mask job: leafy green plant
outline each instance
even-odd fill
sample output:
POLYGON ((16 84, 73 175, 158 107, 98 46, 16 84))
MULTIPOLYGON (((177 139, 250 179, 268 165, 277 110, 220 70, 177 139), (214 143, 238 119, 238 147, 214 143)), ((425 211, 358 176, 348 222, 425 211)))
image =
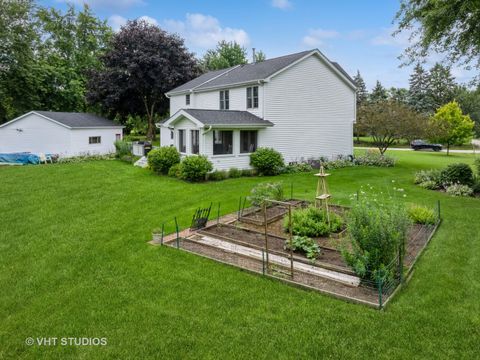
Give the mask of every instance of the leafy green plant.
MULTIPOLYGON (((300 236, 315 237, 326 236, 333 232, 338 232, 342 227, 344 223, 342 218, 336 214, 332 212, 329 213, 330 225, 328 224, 326 212, 313 206, 305 208, 297 209, 292 212, 292 234, 300 236)), ((284 227, 285 231, 288 231, 289 222, 289 218, 285 216, 284 223, 284 227)))
POLYGON ((395 166, 395 159, 386 155, 383 155, 379 153, 370 151, 365 153, 365 155, 358 156, 354 158, 354 162, 356 165, 363 166, 389 167, 395 166))
POLYGON ((296 173, 309 172, 313 170, 313 167, 308 163, 291 163, 284 168, 282 172, 284 173, 291 174, 296 173))
POLYGON ((449 164, 446 168, 442 170, 441 174, 442 182, 445 184, 459 184, 471 186, 473 184, 474 180, 473 176, 473 172, 471 168, 468 164, 462 163, 457 163, 453 164, 449 164))
POLYGON ((480 157, 479 157, 474 160, 474 164, 477 170, 477 176, 479 176, 480 178, 480 157))
POLYGON ((147 157, 150 168, 154 171, 158 173, 164 174, 168 174, 170 168, 174 165, 180 163, 180 154, 175 147, 171 146, 164 146, 157 149, 153 149, 153 150, 149 152, 147 157))
POLYGON ((366 195, 355 202, 348 214, 347 219, 347 229, 350 240, 350 248, 346 248, 342 250, 342 255, 347 264, 352 267, 356 274, 362 278, 375 281, 381 271, 386 279, 393 276, 393 270, 391 266, 398 254, 404 247, 408 231, 411 221, 405 208, 398 204, 392 204, 384 205, 376 201, 370 201, 366 195))
POLYGON ((241 170, 241 176, 244 177, 251 177, 256 175, 256 171, 252 169, 245 169, 241 170))
POLYGON ((414 183, 419 185, 422 187, 429 189, 438 189, 442 187, 442 181, 441 170, 422 170, 415 173, 414 179, 414 183))
POLYGON ((208 159, 206 156, 200 155, 190 155, 192 156, 187 156, 182 159, 180 167, 180 178, 187 181, 196 182, 203 181, 206 179, 206 175, 213 169, 212 163, 208 159))
POLYGON ((306 236, 293 236, 291 245, 289 239, 286 240, 284 246, 285 250, 291 250, 295 252, 299 251, 305 253, 306 256, 310 261, 315 262, 315 261, 321 253, 321 250, 318 244, 312 239, 306 236))
POLYGON ((116 151, 116 156, 117 158, 121 158, 124 156, 131 156, 132 152, 131 143, 124 140, 118 140, 114 142, 114 144, 116 151))
POLYGON ((222 170, 217 170, 207 174, 207 180, 212 181, 219 181, 227 179, 229 176, 229 175, 226 171, 222 170))
POLYGON ((434 210, 428 207, 414 204, 414 205, 409 206, 407 210, 409 218, 416 224, 434 225, 436 221, 436 218, 434 210))
POLYGON ((255 206, 262 206, 266 199, 276 200, 280 201, 284 199, 283 185, 280 181, 275 183, 261 183, 257 185, 251 190, 251 194, 248 196, 248 200, 255 206))
POLYGON ((242 171, 236 168, 230 168, 228 172, 228 177, 231 178, 238 178, 242 176, 242 171))
POLYGON ((473 189, 467 185, 457 184, 453 184, 446 187, 446 193, 452 196, 465 197, 472 196, 473 192, 473 189))
POLYGON ((421 187, 425 189, 434 190, 436 190, 440 188, 440 187, 437 182, 431 180, 427 180, 427 181, 422 182, 418 184, 421 187))
POLYGON ((85 155, 81 155, 73 157, 67 157, 59 158, 56 163, 62 164, 73 163, 77 163, 90 161, 107 160, 114 160, 115 158, 115 154, 100 155, 96 155, 86 154, 85 155))
POLYGON ((472 190, 474 194, 480 194, 480 179, 476 177, 475 182, 472 187, 472 190))
POLYGON ((180 176, 181 166, 180 168, 180 163, 178 163, 171 166, 168 172, 168 176, 170 177, 174 177, 179 178, 180 176))
POLYGON ((258 148, 255 152, 250 155, 250 165, 254 167, 260 175, 275 175, 279 174, 284 166, 284 161, 282 155, 277 151, 272 148, 258 148))

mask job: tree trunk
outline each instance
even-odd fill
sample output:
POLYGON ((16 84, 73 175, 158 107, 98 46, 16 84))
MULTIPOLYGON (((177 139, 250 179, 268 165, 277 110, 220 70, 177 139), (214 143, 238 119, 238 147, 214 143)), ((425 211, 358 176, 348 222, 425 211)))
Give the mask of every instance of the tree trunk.
POLYGON ((449 156, 449 149, 450 145, 451 144, 447 143, 447 156, 449 156))
POLYGON ((147 98, 145 96, 143 100, 146 111, 148 125, 147 132, 147 136, 146 134, 147 139, 151 141, 155 141, 156 137, 156 128, 154 122, 154 111, 155 103, 154 101, 150 107, 149 107, 147 98))

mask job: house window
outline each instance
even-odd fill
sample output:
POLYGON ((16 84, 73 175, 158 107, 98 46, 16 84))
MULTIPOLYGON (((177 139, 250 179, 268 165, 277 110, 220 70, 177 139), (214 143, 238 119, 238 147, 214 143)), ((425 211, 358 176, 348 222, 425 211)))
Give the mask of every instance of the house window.
POLYGON ((258 108, 259 103, 258 94, 258 86, 254 86, 252 87, 248 87, 246 88, 247 102, 247 108, 258 108))
POLYGON ((186 101, 186 105, 190 105, 190 94, 186 94, 185 101, 186 101))
POLYGON ((121 134, 116 134, 115 137, 116 137, 116 141, 120 141, 122 138, 121 134))
POLYGON ((178 147, 179 152, 184 153, 186 153, 186 131, 184 130, 178 130, 179 140, 179 149, 178 147))
POLYGON ((223 90, 221 91, 220 92, 220 109, 223 110, 228 110, 229 108, 229 90, 223 90))
POLYGON ((191 150, 192 154, 199 154, 199 130, 191 130, 191 150))
POLYGON ((213 155, 232 154, 233 152, 233 131, 224 131, 215 130, 213 133, 213 155))
POLYGON ((101 137, 99 136, 91 136, 93 137, 89 137, 89 144, 100 144, 101 142, 101 137))
POLYGON ((252 131, 241 131, 240 134, 240 153, 252 153, 256 151, 257 147, 257 137, 258 131, 254 130, 252 131))

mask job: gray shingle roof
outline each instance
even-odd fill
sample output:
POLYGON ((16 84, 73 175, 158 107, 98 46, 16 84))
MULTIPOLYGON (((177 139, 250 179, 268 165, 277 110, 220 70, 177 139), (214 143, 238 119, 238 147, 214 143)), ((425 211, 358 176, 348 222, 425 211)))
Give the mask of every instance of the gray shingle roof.
POLYGON ((252 81, 265 79, 308 54, 314 50, 310 50, 266 60, 265 61, 247 64, 216 71, 209 72, 178 87, 168 92, 172 93, 196 89, 203 89, 252 81))
POLYGON ((266 126, 274 126, 270 121, 264 120, 257 116, 247 111, 223 110, 215 110, 193 109, 182 109, 186 112, 205 125, 210 126, 222 125, 233 126, 237 125, 241 126, 245 125, 266 126))
POLYGON ((99 116, 94 114, 86 113, 63 112, 41 111, 35 111, 35 113, 42 115, 58 122, 72 128, 78 128, 101 127, 120 127, 122 126, 112 121, 99 116))
POLYGON ((336 62, 331 61, 331 62, 343 75, 353 83, 355 83, 355 82, 347 72, 336 62))

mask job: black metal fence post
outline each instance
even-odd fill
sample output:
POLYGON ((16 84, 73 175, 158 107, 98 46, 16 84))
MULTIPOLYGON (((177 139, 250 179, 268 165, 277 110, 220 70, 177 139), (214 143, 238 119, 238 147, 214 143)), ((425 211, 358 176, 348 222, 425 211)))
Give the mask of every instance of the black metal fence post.
POLYGON ((175 217, 176 234, 176 244, 178 250, 179 247, 179 230, 178 226, 177 217, 175 217))
POLYGON ((162 223, 161 238, 161 245, 163 245, 164 231, 164 227, 165 223, 162 223))
POLYGON ((219 224, 220 212, 220 202, 218 203, 217 216, 217 225, 219 224))
POLYGON ((441 213, 440 200, 437 200, 437 210, 438 222, 441 218, 441 213))

